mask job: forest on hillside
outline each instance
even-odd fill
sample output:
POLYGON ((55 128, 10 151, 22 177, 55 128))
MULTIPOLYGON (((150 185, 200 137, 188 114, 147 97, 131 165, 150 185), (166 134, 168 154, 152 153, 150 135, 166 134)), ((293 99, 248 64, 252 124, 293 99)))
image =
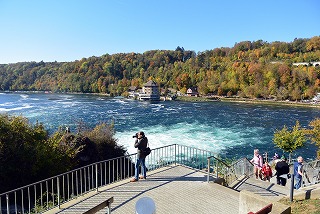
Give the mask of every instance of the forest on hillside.
POLYGON ((289 99, 293 100, 308 99, 313 97, 315 93, 320 92, 320 66, 293 66, 292 63, 320 61, 320 37, 316 36, 309 39, 297 38, 290 42, 281 42, 277 41, 269 43, 261 40, 255 41, 244 41, 237 43, 232 47, 223 47, 196 53, 178 46, 175 50, 152 50, 142 53, 130 53, 106 54, 99 57, 94 56, 71 62, 22 62, 0 65, 0 90, 7 91, 40 91, 65 92, 96 93, 105 93, 111 96, 126 95, 130 86, 142 87, 144 83, 151 79, 157 82, 164 89, 172 88, 185 93, 189 87, 196 87, 201 95, 211 94, 221 96, 235 96, 247 98, 259 98, 283 100, 289 99))

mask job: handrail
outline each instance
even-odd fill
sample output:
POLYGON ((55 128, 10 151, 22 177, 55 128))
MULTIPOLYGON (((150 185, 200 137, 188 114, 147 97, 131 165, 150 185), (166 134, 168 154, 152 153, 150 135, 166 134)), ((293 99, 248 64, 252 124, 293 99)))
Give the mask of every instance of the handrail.
POLYGON ((104 201, 87 211, 82 214, 93 214, 98 212, 102 209, 106 207, 107 207, 107 214, 111 214, 111 205, 114 201, 114 198, 112 197, 104 201))
POLYGON ((211 158, 215 159, 223 164, 228 167, 230 167, 227 163, 220 159, 214 156, 211 156, 207 157, 207 159, 211 159, 211 158))
POLYGON ((245 159, 253 166, 255 165, 246 157, 243 158, 245 159))
POLYGON ((245 175, 249 176, 254 173, 250 173, 250 169, 248 168, 247 164, 253 165, 248 158, 244 157, 231 164, 230 165, 225 162, 222 160, 214 156, 211 156, 207 158, 208 166, 207 173, 208 171, 207 178, 207 182, 209 182, 210 178, 210 160, 215 158, 216 162, 216 178, 219 178, 219 164, 221 164, 225 167, 220 169, 220 172, 222 172, 225 184, 226 185, 228 185, 238 178, 240 176, 245 175), (239 171, 241 172, 236 172, 239 171))
MULTIPOLYGON (((9 212, 20 213, 29 213, 33 212, 40 213, 58 207, 62 204, 81 196, 91 191, 97 191, 102 187, 128 178, 134 175, 134 166, 137 159, 137 153, 132 153, 116 158, 101 161, 43 180, 0 194, 0 210, 9 212)), ((241 175, 250 175, 253 171, 252 163, 246 158, 240 159, 230 165, 221 159, 216 157, 213 152, 206 150, 193 147, 176 144, 173 144, 152 149, 151 153, 146 159, 146 165, 149 171, 173 164, 181 164, 204 172, 207 170, 209 177, 210 171, 211 160, 215 161, 217 166, 215 172, 217 177, 223 175, 228 184, 241 175)))
POLYGON ((216 164, 217 162, 216 167, 216 178, 220 177, 219 176, 218 164, 221 163, 228 168, 230 167, 229 165, 220 159, 214 156, 210 156, 208 157, 207 158, 207 168, 208 166, 207 170, 208 174, 207 175, 207 182, 209 182, 210 178, 210 161, 211 159, 215 159, 217 161, 216 164))
POLYGON ((320 160, 313 160, 315 161, 308 162, 303 164, 303 172, 304 176, 302 178, 302 186, 306 186, 313 185, 319 183, 320 183, 320 160))
MULTIPOLYGON (((74 169, 64 173, 59 174, 58 176, 62 176, 78 171, 82 169, 87 168, 94 165, 98 164, 103 163, 106 161, 112 161, 116 160, 120 158, 125 158, 130 157, 134 155, 137 155, 137 153, 133 153, 131 154, 125 155, 115 158, 113 158, 101 161, 96 162, 91 164, 89 164, 85 166, 74 169)), ((48 180, 55 179, 57 176, 53 176, 48 178, 29 184, 15 189, 2 193, 1 192, 1 196, 3 194, 9 194, 18 190, 22 190, 20 189, 25 188, 36 185, 40 183, 44 182, 48 180)), ((155 149, 151 149, 153 150, 160 149, 168 147, 175 145, 176 144, 171 144, 173 145, 170 145, 159 147, 155 149)))
MULTIPOLYGON (((47 211, 56 207, 60 208, 61 204, 68 202, 91 191, 98 191, 100 187, 132 177, 134 174, 134 165, 137 159, 137 153, 132 153, 116 158, 101 161, 48 178, 22 187, 0 194, 0 208, 2 212, 29 213, 33 212, 38 213, 47 211)), ((146 165, 149 171, 154 170, 172 164, 180 164, 191 167, 195 169, 202 170, 207 167, 206 158, 215 154, 210 151, 177 144, 173 144, 152 149, 151 154, 146 159, 146 165)))

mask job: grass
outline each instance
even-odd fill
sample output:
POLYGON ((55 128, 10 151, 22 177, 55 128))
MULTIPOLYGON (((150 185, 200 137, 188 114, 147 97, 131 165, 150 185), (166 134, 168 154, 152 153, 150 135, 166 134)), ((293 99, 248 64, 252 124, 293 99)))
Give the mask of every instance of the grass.
POLYGON ((294 200, 291 203, 289 199, 282 199, 284 200, 280 200, 280 202, 289 206, 291 206, 291 213, 294 214, 308 213, 309 214, 320 214, 320 199, 316 199, 300 200, 294 200))
POLYGON ((213 101, 205 97, 201 97, 189 96, 179 96, 175 99, 178 101, 183 101, 198 102, 204 102, 213 101))
MULTIPOLYGON (((318 103, 307 103, 303 102, 287 101, 279 101, 268 99, 260 99, 240 98, 233 98, 223 97, 219 97, 219 101, 228 102, 238 102, 245 103, 260 104, 279 105, 295 106, 312 107, 320 108, 320 104, 318 103)), ((175 99, 178 101, 200 102, 204 102, 217 101, 216 99, 211 99, 207 97, 203 97, 199 96, 200 97, 190 96, 179 96, 175 99)))

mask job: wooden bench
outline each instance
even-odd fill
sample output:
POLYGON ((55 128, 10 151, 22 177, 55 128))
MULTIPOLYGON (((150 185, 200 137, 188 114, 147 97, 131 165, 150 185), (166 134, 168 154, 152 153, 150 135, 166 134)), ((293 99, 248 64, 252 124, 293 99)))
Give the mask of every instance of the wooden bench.
POLYGON ((250 212, 247 214, 267 214, 271 212, 272 210, 272 204, 270 204, 264 207, 258 211, 254 213, 255 212, 250 212))
POLYGON ((82 214, 92 214, 96 213, 102 209, 106 207, 108 207, 108 212, 106 213, 110 214, 111 212, 111 204, 113 203, 114 199, 113 197, 110 198, 104 201, 87 211, 82 214))

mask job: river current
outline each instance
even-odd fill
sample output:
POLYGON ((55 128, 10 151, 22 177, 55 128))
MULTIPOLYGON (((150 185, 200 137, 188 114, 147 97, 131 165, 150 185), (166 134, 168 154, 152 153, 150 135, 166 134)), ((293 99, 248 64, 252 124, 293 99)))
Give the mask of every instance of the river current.
MULTIPOLYGON (((144 131, 149 140, 150 147, 154 148, 175 143, 181 144, 212 151, 221 156, 231 158, 252 157, 253 149, 258 148, 261 153, 268 152, 270 156, 275 152, 282 154, 282 151, 275 147, 272 141, 275 130, 282 129, 284 125, 291 128, 298 119, 303 127, 307 127, 310 121, 320 116, 320 109, 316 108, 276 105, 224 102, 198 102, 164 101, 154 103, 112 98, 96 95, 28 93, 0 93, 0 113, 7 113, 11 115, 21 115, 27 117, 32 124, 38 121, 44 124, 46 128, 51 133, 57 130, 59 126, 69 126, 72 132, 76 132, 76 127, 80 120, 88 126, 92 127, 101 122, 107 122, 114 121, 118 144, 122 145, 131 153, 135 153, 133 135, 140 130, 144 131)), ((307 145, 293 153, 293 157, 300 155, 306 158, 315 158, 317 146, 307 143, 307 145)))

